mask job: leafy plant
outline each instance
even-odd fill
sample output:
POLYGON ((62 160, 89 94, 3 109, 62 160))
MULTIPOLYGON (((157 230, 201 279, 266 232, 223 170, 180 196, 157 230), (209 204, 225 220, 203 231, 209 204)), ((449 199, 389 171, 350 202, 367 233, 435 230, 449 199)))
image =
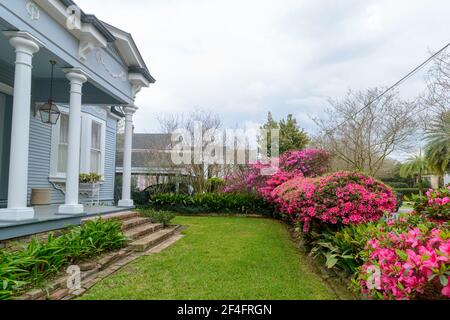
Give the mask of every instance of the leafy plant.
POLYGON ((334 268, 345 271, 349 274, 353 274, 363 263, 362 252, 365 248, 368 240, 375 235, 379 226, 378 223, 370 223, 358 225, 349 225, 336 232, 329 228, 324 229, 320 234, 316 234, 314 239, 311 243, 312 248, 310 254, 316 258, 324 257, 326 266, 330 269, 334 268))
POLYGON ((211 178, 206 181, 208 192, 212 193, 219 192, 225 185, 225 180, 221 178, 213 177, 215 178, 211 178))
POLYGON ((40 242, 35 239, 33 240, 21 250, 12 252, 4 250, 0 250, 0 300, 8 299, 13 295, 20 292, 30 286, 39 285, 43 280, 51 275, 56 273, 66 266, 100 254, 104 252, 116 249, 123 247, 126 241, 126 237, 122 234, 120 222, 100 220, 90 221, 81 226, 71 228, 60 237, 55 237, 51 232, 45 242, 40 242))
POLYGON ((139 212, 144 216, 150 218, 150 220, 154 223, 160 223, 166 226, 176 217, 176 214, 172 212, 168 211, 158 211, 151 209, 143 209, 139 212))
POLYGON ((101 181, 102 177, 102 176, 97 173, 83 173, 79 175, 79 182, 82 183, 97 183, 101 181))

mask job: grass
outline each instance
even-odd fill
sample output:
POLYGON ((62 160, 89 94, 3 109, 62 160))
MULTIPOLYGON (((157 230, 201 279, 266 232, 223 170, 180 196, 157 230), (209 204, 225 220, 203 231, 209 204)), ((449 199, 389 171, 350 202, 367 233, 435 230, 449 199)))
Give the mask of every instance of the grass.
POLYGON ((306 300, 315 299, 335 299, 339 298, 326 285, 319 276, 312 272, 309 265, 302 259, 285 226, 277 221, 266 219, 230 217, 177 217, 174 222, 189 227, 184 233, 186 236, 171 247, 159 254, 143 257, 128 265, 112 276, 102 281, 80 298, 84 300, 134 299, 139 300, 156 300, 173 299, 202 300, 255 299, 259 300, 270 299, 306 300))

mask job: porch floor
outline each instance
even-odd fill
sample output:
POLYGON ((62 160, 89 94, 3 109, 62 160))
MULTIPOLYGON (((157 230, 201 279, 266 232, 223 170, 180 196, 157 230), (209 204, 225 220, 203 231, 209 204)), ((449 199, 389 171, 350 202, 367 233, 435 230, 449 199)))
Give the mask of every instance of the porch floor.
POLYGON ((0 240, 10 239, 24 236, 63 228, 72 225, 77 225, 81 224, 81 220, 87 217, 127 211, 132 208, 127 208, 111 206, 84 206, 85 213, 77 215, 61 215, 57 214, 59 205, 50 205, 48 206, 40 206, 34 207, 35 213, 34 219, 25 221, 0 221, 0 240))

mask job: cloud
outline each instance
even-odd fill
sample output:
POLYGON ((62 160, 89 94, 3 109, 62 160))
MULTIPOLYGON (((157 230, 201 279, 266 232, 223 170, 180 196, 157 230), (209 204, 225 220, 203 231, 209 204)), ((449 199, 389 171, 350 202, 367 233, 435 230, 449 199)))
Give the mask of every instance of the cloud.
MULTIPOLYGON (((131 33, 138 45, 157 83, 139 94, 137 100, 140 109, 136 117, 136 131, 155 132, 159 128, 156 119, 158 113, 176 113, 187 112, 198 107, 211 110, 219 114, 229 128, 239 124, 263 122, 269 110, 277 119, 293 113, 308 131, 314 132, 315 127, 310 118, 323 115, 329 97, 336 98, 343 97, 349 88, 358 89, 392 84, 429 56, 429 50, 436 50, 448 42, 447 25, 450 2, 443 0, 428 1, 354 0, 331 1, 265 0, 175 0, 153 1, 131 0, 126 2, 117 0, 99 1, 77 0, 83 10, 131 33)), ((423 87, 423 73, 417 75, 400 89, 405 97, 414 97, 423 87)))

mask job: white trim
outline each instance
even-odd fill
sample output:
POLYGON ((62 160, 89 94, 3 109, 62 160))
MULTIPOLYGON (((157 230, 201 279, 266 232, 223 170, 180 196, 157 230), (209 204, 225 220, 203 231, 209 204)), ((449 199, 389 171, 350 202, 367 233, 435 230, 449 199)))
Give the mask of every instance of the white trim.
MULTIPOLYGON (((51 150, 50 167, 49 180, 53 182, 65 182, 66 177, 66 173, 58 173, 58 150, 60 131, 60 127, 61 121, 59 120, 56 124, 52 126, 51 143, 51 150)), ((69 108, 66 106, 57 105, 62 114, 69 115, 69 108)), ((38 106, 42 103, 37 103, 38 106)))
POLYGON ((102 175, 102 179, 104 179, 105 169, 105 161, 106 139, 106 121, 105 121, 87 113, 82 113, 82 125, 81 148, 82 151, 80 157, 80 173, 91 173, 92 171, 90 166, 91 158, 91 142, 92 122, 95 121, 101 125, 101 164, 100 175, 102 175))
POLYGON ((122 59, 127 66, 133 66, 137 65, 142 68, 145 68, 145 63, 142 57, 139 53, 138 49, 131 39, 130 34, 111 25, 105 24, 107 28, 116 39, 115 44, 116 48, 118 51, 122 59))
POLYGON ((4 83, 0 82, 0 93, 3 93, 8 95, 13 96, 14 88, 4 83))
POLYGON ((38 5, 69 32, 79 40, 79 58, 82 62, 87 59, 87 55, 95 48, 99 47, 104 48, 107 46, 107 40, 95 27, 90 24, 81 23, 80 16, 81 12, 78 7, 70 7, 66 8, 59 0, 35 0, 36 4, 38 5), (74 15, 72 14, 71 10, 77 10, 78 12, 74 15), (69 25, 69 21, 73 22, 69 25))
MULTIPOLYGON (((101 125, 101 151, 102 155, 101 160, 101 168, 100 173, 104 180, 105 168, 106 136, 106 121, 103 120, 91 114, 82 112, 81 127, 80 162, 80 173, 91 173, 90 162, 91 130, 93 120, 101 125)), ((52 126, 51 151, 50 169, 49 178, 50 182, 64 183, 66 180, 66 174, 57 172, 58 160, 58 149, 60 129, 60 120, 56 125, 52 126)), ((62 105, 57 105, 62 113, 69 114, 69 107, 62 105)))

